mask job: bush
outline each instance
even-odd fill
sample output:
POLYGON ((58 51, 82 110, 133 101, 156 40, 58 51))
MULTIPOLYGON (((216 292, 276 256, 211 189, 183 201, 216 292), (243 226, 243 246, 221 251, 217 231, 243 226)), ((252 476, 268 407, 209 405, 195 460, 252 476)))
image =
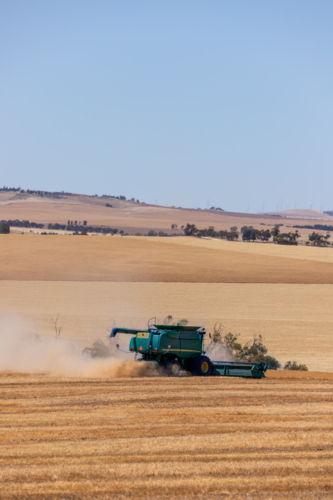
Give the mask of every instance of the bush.
POLYGON ((253 361, 258 362, 262 362, 267 365, 267 368, 270 369, 276 370, 281 368, 281 365, 276 358, 273 357, 268 355, 259 355, 258 357, 257 355, 253 361))
POLYGON ((10 232, 10 227, 8 223, 3 222, 1 223, 0 224, 0 234, 9 234, 10 232))
POLYGON ((111 355, 110 348, 104 344, 104 342, 99 339, 93 343, 92 347, 83 349, 83 354, 87 354, 94 358, 105 358, 110 356, 111 355))
POLYGON ((308 369, 306 365, 304 364, 297 364, 297 362, 296 361, 290 362, 292 361, 289 361, 285 364, 284 369, 285 370, 291 370, 304 371, 308 371, 308 369))
POLYGON ((229 333, 222 337, 223 329, 222 325, 216 323, 214 326, 213 335, 210 334, 212 344, 219 344, 219 343, 227 348, 227 352, 237 361, 248 361, 256 363, 260 363, 261 362, 267 365, 268 369, 277 369, 281 368, 281 365, 277 359, 267 354, 267 349, 263 342, 263 338, 260 334, 258 337, 254 337, 253 340, 243 345, 238 340, 239 336, 229 333))

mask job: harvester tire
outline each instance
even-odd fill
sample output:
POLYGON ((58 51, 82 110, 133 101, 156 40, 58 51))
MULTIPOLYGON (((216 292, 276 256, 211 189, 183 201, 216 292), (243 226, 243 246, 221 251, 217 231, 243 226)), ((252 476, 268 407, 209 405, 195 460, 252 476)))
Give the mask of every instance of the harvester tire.
POLYGON ((166 370, 169 376, 173 377, 177 377, 180 375, 181 367, 181 366, 178 360, 174 359, 174 360, 168 362, 166 366, 166 370))
POLYGON ((200 356, 195 356, 192 360, 192 364, 191 371, 192 375, 197 376, 209 376, 211 375, 213 366, 211 361, 207 356, 199 355, 200 356))

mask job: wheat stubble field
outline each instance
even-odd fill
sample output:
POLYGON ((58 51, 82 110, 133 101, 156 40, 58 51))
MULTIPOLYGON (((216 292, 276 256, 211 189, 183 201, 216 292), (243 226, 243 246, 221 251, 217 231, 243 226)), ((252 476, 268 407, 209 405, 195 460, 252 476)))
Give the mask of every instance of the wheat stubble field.
POLYGON ((311 373, 303 374, 270 373, 266 380, 257 381, 223 378, 199 379, 195 378, 77 379, 8 375, 1 377, 0 462, 1 498, 169 498, 312 499, 333 498, 333 394, 333 374, 311 373))
MULTIPOLYGON (((259 381, 224 378, 203 379, 187 377, 176 379, 143 375, 137 370, 125 369, 123 379, 119 370, 103 370, 96 379, 96 363, 93 372, 70 378, 66 366, 58 363, 56 374, 47 374, 50 364, 44 363, 45 373, 37 375, 30 363, 28 371, 8 370, 0 375, 0 498, 173 498, 310 499, 333 498, 333 381, 332 366, 333 292, 333 249, 279 248, 273 245, 256 245, 181 238, 176 239, 18 235, 0 236, 0 315, 18 328, 48 338, 54 335, 49 319, 58 315, 62 328, 61 337, 83 348, 98 338, 104 339, 112 326, 144 327, 148 318, 155 316, 161 319, 168 314, 211 328, 216 320, 224 324, 225 330, 241 334, 243 342, 260 333, 264 335, 270 353, 283 362, 292 359, 308 364, 311 371, 307 373, 270 372, 266 379, 259 381)), ((6 337, 6 322, 1 322, 1 335, 6 337)))

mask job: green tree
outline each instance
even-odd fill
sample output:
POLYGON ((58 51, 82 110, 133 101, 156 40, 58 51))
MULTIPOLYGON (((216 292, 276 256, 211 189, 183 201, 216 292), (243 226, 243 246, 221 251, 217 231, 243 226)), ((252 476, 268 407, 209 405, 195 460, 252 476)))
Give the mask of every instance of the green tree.
POLYGON ((258 235, 261 240, 263 241, 267 241, 272 237, 271 233, 268 229, 266 230, 262 230, 258 233, 261 233, 258 235))
POLYGON ((197 229, 195 224, 191 224, 187 223, 186 227, 184 229, 184 234, 188 236, 196 235, 198 233, 198 229, 197 229))
POLYGON ((239 335, 235 335, 230 332, 223 337, 222 334, 222 326, 216 323, 214 327, 214 334, 209 336, 212 338, 212 343, 220 343, 225 346, 236 361, 264 362, 269 369, 276 369, 281 368, 280 362, 273 357, 267 354, 267 349, 263 342, 263 338, 260 334, 258 337, 254 337, 253 340, 243 345, 238 340, 239 335))
POLYGON ((301 237, 300 236, 298 232, 298 230, 297 229, 294 233, 288 232, 290 233, 281 233, 273 238, 274 243, 280 244, 283 245, 293 245, 297 246, 298 245, 298 241, 296 240, 301 237))
POLYGON ((238 233, 234 231, 231 231, 226 233, 226 239, 229 241, 233 241, 239 238, 239 237, 238 233))
POLYGON ((242 225, 241 230, 242 235, 246 229, 253 229, 253 226, 243 226, 242 225))
POLYGON ((280 231, 280 229, 278 225, 275 225, 273 229, 270 231, 272 236, 275 237, 279 235, 280 231))
POLYGON ((313 246, 321 246, 319 247, 329 246, 330 244, 331 243, 327 240, 331 237, 331 235, 327 233, 325 237, 324 235, 319 233, 314 232, 308 236, 309 243, 310 241, 313 246))
POLYGON ((253 229, 248 228, 244 230, 242 236, 243 241, 255 241, 255 240, 260 238, 260 231, 253 229))
POLYGON ((0 224, 0 234, 9 234, 10 232, 10 227, 8 223, 2 222, 0 224))

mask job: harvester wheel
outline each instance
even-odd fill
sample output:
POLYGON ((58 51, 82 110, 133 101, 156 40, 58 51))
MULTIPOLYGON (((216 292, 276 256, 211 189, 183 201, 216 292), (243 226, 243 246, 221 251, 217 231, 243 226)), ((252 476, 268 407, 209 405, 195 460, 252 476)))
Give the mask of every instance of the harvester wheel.
POLYGON ((206 356, 200 355, 199 356, 195 356, 192 360, 192 364, 191 371, 192 375, 201 376, 210 376, 212 371, 212 363, 210 359, 206 356))
POLYGON ((179 376, 181 370, 181 366, 178 360, 174 359, 174 360, 168 362, 166 366, 166 370, 169 376, 175 377, 179 376))

